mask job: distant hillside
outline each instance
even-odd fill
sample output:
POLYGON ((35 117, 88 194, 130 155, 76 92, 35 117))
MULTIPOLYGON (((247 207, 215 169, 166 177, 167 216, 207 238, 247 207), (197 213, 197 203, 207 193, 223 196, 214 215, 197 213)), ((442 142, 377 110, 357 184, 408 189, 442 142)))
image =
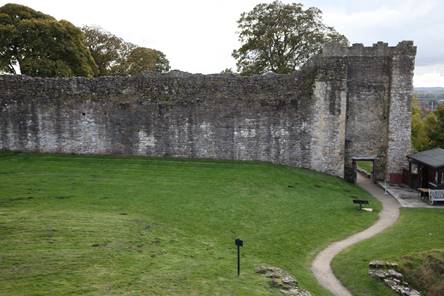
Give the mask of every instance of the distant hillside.
POLYGON ((435 100, 437 101, 444 100, 444 87, 416 87, 415 90, 415 94, 419 101, 420 100, 428 100, 426 101, 435 100))
POLYGON ((417 87, 413 90, 415 91, 415 95, 419 102, 421 109, 430 111, 434 111, 438 105, 440 103, 444 102, 444 87, 417 87))
POLYGON ((444 94, 444 87, 415 87, 415 91, 416 93, 431 94, 444 94))

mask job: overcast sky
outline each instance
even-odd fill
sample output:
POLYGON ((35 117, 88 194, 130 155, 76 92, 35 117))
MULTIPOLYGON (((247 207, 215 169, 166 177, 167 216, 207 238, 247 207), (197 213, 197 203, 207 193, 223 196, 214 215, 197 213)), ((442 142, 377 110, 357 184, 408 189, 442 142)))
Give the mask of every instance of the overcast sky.
MULTIPOLYGON (((127 41, 146 47, 158 49, 165 53, 171 64, 172 68, 194 73, 217 73, 228 67, 235 68, 235 62, 231 56, 232 50, 238 47, 236 22, 242 12, 251 10, 258 3, 272 1, 242 0, 160 0, 156 1, 116 0, 80 0, 72 1, 50 0, 26 0, 8 1, 0 0, 0 5, 12 2, 22 4, 51 15, 58 19, 65 19, 78 26, 86 24, 100 26, 127 41)), ((326 24, 334 27, 340 32, 347 36, 351 43, 362 43, 369 45, 381 40, 393 45, 403 40, 413 40, 418 48, 414 81, 415 86, 444 86, 444 0, 324 0, 316 1, 294 1, 303 3, 306 7, 315 6, 322 10, 326 24)))

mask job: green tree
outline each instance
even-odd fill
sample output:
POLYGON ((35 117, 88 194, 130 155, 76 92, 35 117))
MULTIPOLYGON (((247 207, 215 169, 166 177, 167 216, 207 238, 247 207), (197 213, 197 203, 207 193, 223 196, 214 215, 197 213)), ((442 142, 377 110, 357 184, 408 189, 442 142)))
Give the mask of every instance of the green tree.
POLYGON ((106 31, 99 27, 83 26, 82 30, 84 34, 84 41, 92 55, 98 68, 97 76, 114 75, 124 75, 122 65, 125 61, 129 53, 136 47, 134 44, 126 42, 121 38, 116 36, 111 33, 106 31))
POLYGON ((13 4, 6 4, 0 8, 0 71, 16 74, 16 68, 19 68, 21 73, 32 76, 93 76, 96 70, 96 65, 89 51, 83 43, 83 35, 81 31, 69 22, 64 20, 58 21, 52 17, 25 6, 13 4))
POLYGON ((121 38, 109 33, 98 27, 84 26, 82 30, 85 36, 85 41, 98 67, 98 76, 109 75, 132 75, 140 73, 144 71, 149 71, 164 72, 170 70, 169 62, 164 53, 157 50, 138 46, 125 41, 121 38))
POLYGON ((444 148, 444 104, 440 104, 442 105, 438 106, 437 110, 433 112, 434 118, 430 119, 428 123, 427 123, 429 128, 428 132, 430 140, 431 140, 431 147, 437 147, 444 148))
MULTIPOLYGON (((419 106, 419 102, 415 96, 412 101, 412 132, 411 132, 413 148, 417 151, 421 151, 427 149, 431 144, 428 133, 426 122, 422 111, 419 106)), ((430 115, 428 121, 432 121, 430 115)))
POLYGON ((295 3, 285 4, 279 1, 268 3, 258 4, 248 13, 242 13, 238 21, 240 48, 233 51, 232 55, 237 61, 238 71, 244 75, 264 73, 270 71, 277 73, 290 73, 305 63, 311 56, 319 53, 324 42, 336 42, 345 45, 349 45, 346 37, 338 33, 334 29, 323 24, 321 17, 322 13, 318 8, 312 7, 304 9, 302 4, 295 3))
POLYGON ((137 74, 146 71, 165 72, 170 69, 169 62, 166 58, 165 54, 157 50, 152 49, 143 47, 136 47, 129 53, 126 59, 123 64, 123 68, 122 72, 126 74, 131 75, 137 74))

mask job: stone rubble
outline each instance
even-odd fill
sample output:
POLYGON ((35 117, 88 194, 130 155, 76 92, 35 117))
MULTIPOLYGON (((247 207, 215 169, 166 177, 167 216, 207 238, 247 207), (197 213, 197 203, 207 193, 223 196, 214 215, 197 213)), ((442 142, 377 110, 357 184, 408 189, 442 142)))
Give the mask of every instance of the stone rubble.
POLYGON ((371 276, 384 282, 386 286, 387 286, 400 295, 405 296, 421 296, 420 292, 412 288, 410 288, 408 283, 404 279, 403 274, 399 272, 399 267, 397 263, 378 260, 374 260, 369 263, 369 269, 368 274, 371 276))
POLYGON ((297 280, 287 273, 281 269, 277 267, 267 266, 261 266, 256 269, 256 273, 262 274, 266 277, 271 279, 271 286, 280 290, 284 295, 295 296, 312 296, 309 292, 299 287, 297 280))

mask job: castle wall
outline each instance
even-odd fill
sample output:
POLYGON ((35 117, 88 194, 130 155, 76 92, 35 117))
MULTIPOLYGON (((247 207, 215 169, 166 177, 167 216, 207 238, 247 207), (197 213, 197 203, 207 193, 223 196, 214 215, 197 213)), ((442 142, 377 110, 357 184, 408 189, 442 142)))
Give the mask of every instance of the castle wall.
POLYGON ((400 43, 405 46, 398 46, 394 50, 391 68, 390 98, 389 113, 387 156, 386 177, 392 183, 398 183, 402 182, 402 168, 405 167, 406 155, 411 154, 411 104, 413 89, 413 83, 412 85, 414 66, 415 52, 409 48, 410 43, 400 43))
POLYGON ((401 168, 406 165, 406 157, 411 151, 411 97, 413 92, 412 81, 416 49, 411 42, 405 41, 400 43, 395 47, 389 47, 387 43, 379 42, 370 47, 365 47, 361 44, 356 44, 348 48, 327 47, 323 54, 327 56, 343 57, 347 64, 347 111, 345 133, 344 178, 351 181, 355 179, 355 173, 352 163, 352 157, 375 157, 375 174, 377 179, 381 180, 385 179, 397 183, 401 182, 401 168))
MULTIPOLYGON (((194 75, 178 73, 160 74, 132 77, 113 77, 93 79, 78 78, 74 79, 50 79, 8 76, 1 77, 0 148, 21 151, 104 154, 134 154, 139 155, 248 160, 259 160, 310 168, 312 158, 319 157, 311 152, 314 116, 317 112, 312 103, 312 78, 317 75, 315 68, 309 73, 296 73, 292 75, 280 75, 244 77, 221 75, 194 75)), ((341 174, 338 169, 323 165, 316 169, 341 174)), ((320 101, 318 105, 328 104, 328 99, 320 101)), ((322 130, 328 133, 329 127, 325 125, 322 130)))
POLYGON ((395 47, 379 44, 369 48, 356 45, 350 48, 327 47, 321 56, 316 57, 300 71, 289 75, 267 75, 247 77, 231 75, 206 75, 175 72, 160 74, 153 73, 130 77, 72 78, 35 78, 20 76, 0 76, 0 149, 23 151, 100 154, 119 154, 243 160, 257 160, 308 168, 351 179, 353 173, 350 169, 352 156, 377 155, 377 172, 379 179, 399 171, 410 148, 410 102, 414 49, 412 43, 404 43, 395 47))

